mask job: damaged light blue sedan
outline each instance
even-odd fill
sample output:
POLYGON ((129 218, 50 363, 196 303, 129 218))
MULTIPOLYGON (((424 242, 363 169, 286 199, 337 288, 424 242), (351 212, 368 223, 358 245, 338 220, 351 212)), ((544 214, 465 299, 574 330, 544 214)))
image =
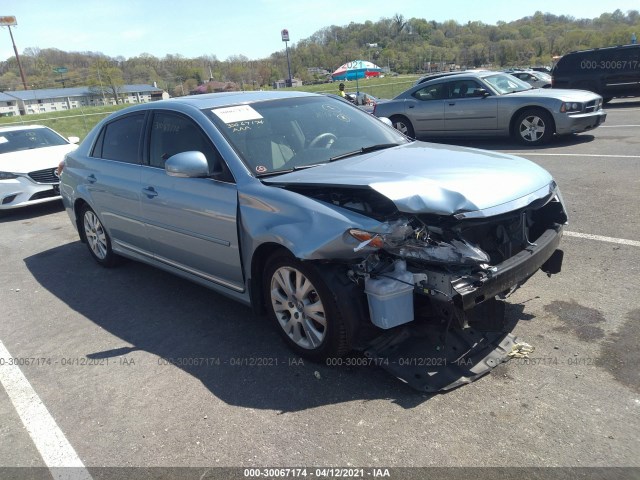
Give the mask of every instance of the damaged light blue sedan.
POLYGON ((268 314, 290 348, 307 359, 327 361, 356 350, 421 391, 442 390, 472 381, 504 359, 516 341, 506 330, 504 299, 540 269, 549 274, 560 272, 562 253, 558 248, 567 215, 558 187, 548 172, 526 159, 492 152, 412 141, 382 121, 337 98, 300 92, 237 92, 192 96, 134 106, 113 114, 94 127, 76 151, 69 153, 61 166, 61 193, 66 210, 93 258, 106 268, 116 264, 119 256, 145 262, 206 286, 268 314), (444 359, 439 362, 398 362, 397 355, 444 359))

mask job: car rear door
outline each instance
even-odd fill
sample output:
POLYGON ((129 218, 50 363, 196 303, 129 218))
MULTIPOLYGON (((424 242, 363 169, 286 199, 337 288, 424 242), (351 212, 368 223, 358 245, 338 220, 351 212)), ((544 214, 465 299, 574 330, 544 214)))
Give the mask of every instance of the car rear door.
POLYGON ((476 134, 491 133, 498 129, 497 98, 492 95, 486 96, 481 92, 485 87, 475 79, 460 79, 447 82, 447 94, 448 98, 444 103, 444 129, 447 135, 457 136, 469 134, 476 134))
POLYGON ((78 172, 79 180, 78 190, 84 190, 85 197, 109 232, 115 250, 146 251, 147 241, 143 223, 141 222, 140 199, 140 180, 142 157, 142 137, 145 120, 145 113, 136 113, 117 118, 104 126, 98 137, 88 158, 81 162, 78 172))
POLYGON ((155 111, 150 123, 147 161, 141 172, 141 205, 150 247, 156 259, 163 263, 203 279, 240 291, 244 290, 236 222, 237 208, 237 189, 234 181, 224 181, 211 178, 183 178, 170 176, 165 172, 164 163, 170 156, 183 151, 201 151, 212 164, 223 161, 209 138, 194 120, 180 113, 167 111, 155 111))
POLYGON ((415 131, 416 136, 427 135, 438 135, 444 128, 444 100, 445 96, 443 88, 443 84, 430 84, 432 85, 422 87, 411 94, 411 98, 405 101, 405 113, 411 121, 415 131))

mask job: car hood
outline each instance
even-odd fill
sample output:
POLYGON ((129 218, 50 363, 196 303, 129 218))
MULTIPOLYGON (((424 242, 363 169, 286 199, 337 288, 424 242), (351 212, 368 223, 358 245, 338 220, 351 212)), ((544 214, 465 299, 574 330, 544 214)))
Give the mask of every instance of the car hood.
POLYGON ((15 173, 26 173, 44 169, 57 167, 60 161, 64 159, 65 154, 76 149, 78 145, 72 144, 61 145, 38 148, 0 154, 0 171, 15 173))
POLYGON ((535 98, 540 97, 557 99, 562 101, 583 102, 594 100, 599 96, 592 92, 584 90, 566 89, 560 89, 538 88, 529 90, 507 94, 504 97, 533 97, 535 98))
POLYGON ((391 200, 401 212, 414 213, 431 213, 443 215, 480 211, 515 203, 524 206, 537 198, 530 198, 536 192, 549 187, 553 180, 547 171, 525 159, 509 155, 475 149, 417 142, 406 145, 350 158, 262 180, 266 184, 287 186, 366 187, 371 188, 391 200))

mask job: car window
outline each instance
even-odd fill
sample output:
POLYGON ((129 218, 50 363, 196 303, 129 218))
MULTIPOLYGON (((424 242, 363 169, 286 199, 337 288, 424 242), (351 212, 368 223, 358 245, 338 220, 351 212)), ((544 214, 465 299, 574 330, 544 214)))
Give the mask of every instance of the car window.
POLYGON ((531 85, 511 75, 505 74, 494 74, 482 78, 483 80, 493 87, 500 95, 520 91, 531 90, 531 85))
POLYGON ((445 84, 441 83, 424 87, 414 92, 412 96, 417 99, 423 101, 436 100, 440 100, 446 98, 445 91, 445 84))
POLYGON ((344 101, 325 96, 310 96, 257 102, 244 105, 233 105, 203 110, 224 136, 250 171, 257 175, 262 175, 329 162, 331 158, 379 145, 393 145, 407 143, 408 139, 364 111, 344 101))
POLYGON ((179 114, 168 112, 155 112, 153 118, 151 128, 149 150, 149 165, 153 167, 164 168, 166 160, 177 153, 188 151, 198 151, 204 154, 209 163, 211 173, 215 166, 222 164, 222 159, 207 136, 197 124, 191 119, 179 114))
POLYGON ((105 159, 114 160, 127 163, 139 163, 140 159, 140 141, 144 123, 144 113, 125 116, 105 125, 97 140, 92 153, 92 156, 105 159))
POLYGON ((478 90, 482 88, 480 84, 473 80, 467 80, 460 80, 448 82, 446 85, 446 90, 448 93, 448 98, 471 98, 480 96, 478 90))
POLYGON ((64 138, 47 128, 31 128, 33 129, 17 130, 0 132, 0 154, 23 150, 27 150, 67 144, 64 138))

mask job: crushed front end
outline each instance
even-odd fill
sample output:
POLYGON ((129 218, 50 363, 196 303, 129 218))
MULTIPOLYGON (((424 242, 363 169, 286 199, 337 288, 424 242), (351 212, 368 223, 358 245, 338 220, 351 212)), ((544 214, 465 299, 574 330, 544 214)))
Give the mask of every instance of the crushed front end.
POLYGON ((365 260, 351 266, 349 273, 351 280, 362 286, 367 294, 371 322, 384 332, 372 339, 364 348, 365 354, 415 388, 425 391, 447 390, 480 377, 505 360, 517 341, 506 329, 504 300, 540 269, 549 275, 560 272, 563 254, 558 248, 567 217, 561 196, 554 183, 547 195, 517 209, 486 217, 482 212, 462 213, 447 216, 427 214, 408 215, 383 222, 378 232, 351 229, 348 234, 358 241, 353 251, 368 251, 365 260))

